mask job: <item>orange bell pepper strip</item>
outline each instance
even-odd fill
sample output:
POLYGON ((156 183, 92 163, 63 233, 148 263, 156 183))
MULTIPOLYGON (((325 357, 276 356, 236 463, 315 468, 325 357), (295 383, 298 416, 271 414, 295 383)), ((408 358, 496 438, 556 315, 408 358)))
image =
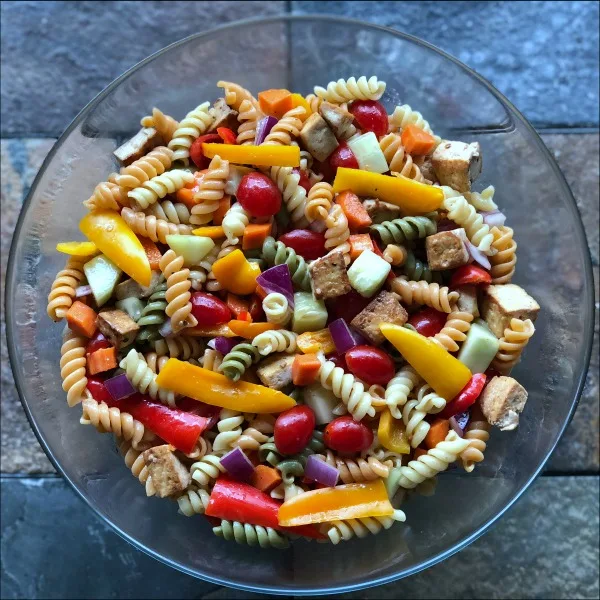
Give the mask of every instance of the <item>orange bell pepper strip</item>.
POLYGON ((303 333, 297 337, 297 346, 300 351, 306 354, 315 354, 319 352, 323 352, 326 355, 336 351, 335 345, 331 336, 329 329, 327 328, 321 330, 312 332, 307 332, 303 333))
POLYGON ((204 154, 207 158, 212 158, 217 154, 223 159, 235 164, 261 166, 282 166, 299 167, 300 163, 300 148, 297 146, 284 146, 270 145, 264 146, 242 145, 232 145, 209 143, 203 143, 202 146, 204 154))
POLYGON ((258 99, 260 108, 265 114, 281 119, 286 112, 293 108, 293 100, 291 92, 285 89, 270 89, 260 92, 258 95, 258 99))
POLYGON ((349 190, 344 190, 337 195, 335 202, 340 205, 348 221, 348 225, 350 229, 354 230, 367 228, 372 224, 372 220, 362 203, 356 194, 349 190))
POLYGON ((283 526, 297 526, 341 520, 392 515, 394 510, 389 500, 385 486, 382 479, 367 483, 350 484, 313 490, 294 497, 284 502, 279 510, 279 524, 283 526))
POLYGON ((381 323, 380 329, 383 334, 417 372, 437 393, 448 401, 452 400, 464 387, 471 378, 471 372, 466 366, 440 346, 428 338, 407 328, 388 323, 381 323))
POLYGON ((357 258, 363 251, 368 250, 375 252, 375 247, 372 239, 369 234, 354 234, 349 236, 348 241, 350 245, 350 258, 353 260, 357 258))
POLYGON ((222 374, 205 369, 177 359, 171 358, 167 362, 157 377, 156 382, 159 386, 210 405, 242 412, 264 413, 279 413, 296 405, 295 400, 279 391, 243 381, 233 382, 222 374))
POLYGON ((253 293, 256 289, 256 279, 261 272, 258 264, 249 262, 246 258, 241 250, 237 249, 226 256, 216 261, 213 265, 213 274, 223 289, 241 295, 247 295, 253 293))
POLYGON ((436 210, 440 207, 444 199, 443 191, 437 187, 420 183, 407 178, 391 176, 355 169, 339 167, 333 184, 334 192, 338 193, 349 189, 359 196, 368 197, 374 197, 400 207, 404 215, 420 215, 436 210))
POLYGON ((408 124, 403 130, 401 136, 401 142, 407 152, 412 155, 426 155, 435 147, 435 138, 430 134, 413 124, 408 124))
POLYGON ((89 213, 80 220, 79 227, 82 232, 96 247, 122 270, 139 284, 145 286, 149 286, 151 282, 151 267, 145 251, 141 243, 135 234, 119 214, 112 210, 100 210, 89 213))
POLYGON ((302 95, 297 93, 292 93, 292 108, 301 107, 305 109, 305 114, 298 117, 303 121, 307 119, 312 113, 312 111, 308 102, 302 95))
POLYGON ((431 423, 430 428, 424 440, 424 444, 428 449, 432 449, 440 442, 444 441, 450 429, 450 425, 447 419, 438 418, 431 423))
POLYGON ((206 237, 213 239, 219 239, 225 237, 225 233, 222 226, 205 226, 192 230, 192 233, 197 236, 206 237))
POLYGON ((93 242, 64 242, 56 244, 56 250, 67 255, 85 257, 89 256, 91 257, 98 252, 97 248, 93 242))
POLYGON ((411 449, 406 433, 406 429, 402 421, 395 420, 388 409, 381 412, 377 434, 379 442, 386 448, 391 451, 401 454, 409 454, 411 449))
POLYGON ((264 322, 251 322, 239 319, 229 321, 228 325, 234 335, 248 339, 252 339, 263 332, 280 328, 280 326, 272 323, 264 322))
POLYGON ((229 327, 227 323, 224 323, 219 325, 208 327, 194 327, 185 329, 185 334, 188 335, 198 337, 236 337, 236 335, 229 327))
POLYGON ((242 250, 261 248, 264 242, 271 232, 272 226, 271 222, 264 224, 250 224, 245 227, 243 235, 242 246, 242 250))

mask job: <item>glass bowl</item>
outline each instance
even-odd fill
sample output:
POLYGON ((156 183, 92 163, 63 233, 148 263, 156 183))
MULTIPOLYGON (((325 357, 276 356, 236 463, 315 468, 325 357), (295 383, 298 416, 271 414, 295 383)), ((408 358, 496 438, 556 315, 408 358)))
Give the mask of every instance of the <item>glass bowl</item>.
POLYGON ((120 535, 146 553, 186 573, 217 583, 256 592, 295 594, 346 592, 389 582, 433 565, 474 541, 512 505, 539 473, 568 423, 579 398, 589 360, 592 335, 592 282, 590 260, 578 211, 565 180, 537 134, 518 111, 486 81, 452 57, 422 41, 387 28, 335 17, 286 16, 240 22, 187 38, 146 59, 113 82, 80 113, 50 152, 34 183, 20 215, 11 250, 7 279, 6 308, 9 352, 21 400, 37 436, 53 464, 91 508, 120 535), (67 409, 59 375, 60 336, 64 325, 51 323, 46 314, 46 299, 53 277, 65 261, 55 250, 56 242, 78 238, 78 222, 85 212, 81 202, 115 167, 111 151, 139 128, 139 119, 156 106, 178 118, 203 101, 218 98, 217 79, 232 80, 253 90, 285 87, 305 94, 340 77, 376 74, 387 82, 386 109, 403 102, 422 112, 440 136, 482 144, 484 169, 475 189, 495 184, 498 203, 506 213, 519 245, 515 282, 524 286, 542 305, 536 334, 514 374, 529 391, 529 400, 516 432, 494 432, 483 463, 469 476, 456 470, 441 474, 434 497, 415 496, 404 506, 408 521, 376 536, 331 547, 298 540, 289 551, 256 550, 215 538, 206 519, 181 517, 174 502, 145 497, 144 490, 124 466, 111 438, 79 425, 80 408, 67 409))

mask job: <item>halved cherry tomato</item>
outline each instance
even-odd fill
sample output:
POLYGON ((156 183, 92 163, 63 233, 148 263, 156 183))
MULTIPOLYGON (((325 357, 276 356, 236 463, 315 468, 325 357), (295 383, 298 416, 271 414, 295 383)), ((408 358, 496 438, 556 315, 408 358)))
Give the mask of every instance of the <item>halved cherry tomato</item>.
POLYGON ((217 128, 217 133, 222 140, 226 144, 236 144, 236 135, 231 129, 224 127, 217 128))
POLYGON ((349 324, 371 301, 373 299, 364 297, 354 290, 353 290, 348 293, 335 299, 335 300, 328 304, 329 312, 331 320, 342 318, 349 324))
POLYGON ((378 384, 385 385, 393 378, 395 372, 394 361, 388 354, 381 349, 366 345, 361 345, 353 347, 345 353, 345 357, 349 370, 357 377, 370 385, 378 384))
POLYGON ((455 415, 466 411, 470 406, 474 404, 477 399, 480 395, 485 385, 487 379, 486 375, 482 373, 478 373, 473 375, 469 381, 457 396, 450 402, 446 406, 442 412, 437 416, 443 419, 448 419, 455 415))
POLYGON ((447 314, 436 310, 430 307, 426 307, 412 314, 407 322, 417 330, 417 332, 426 337, 432 337, 441 331, 445 324, 447 319, 447 314))
POLYGON ((86 349, 86 354, 91 354, 100 349, 110 348, 112 345, 104 335, 98 330, 90 340, 87 344, 86 349))
POLYGON ((490 284, 492 280, 490 273, 482 268, 475 265, 465 265, 458 268, 453 274, 450 283, 451 288, 467 284, 490 284))
POLYGON ((368 427, 362 423, 356 421, 350 416, 344 416, 335 419, 328 424, 324 431, 324 443, 330 448, 339 452, 359 452, 370 447, 373 442, 374 436, 373 431, 368 427))
POLYGON ((305 406, 297 406, 280 413, 275 422, 274 429, 274 441, 278 451, 285 455, 289 455, 298 453, 306 447, 310 440, 314 429, 316 420, 314 413, 310 407, 305 406))
POLYGON ((325 248, 325 237, 324 233, 320 233, 307 229, 295 229, 281 236, 278 240, 295 250, 295 252, 306 260, 315 260, 325 255, 327 251, 325 248))
POLYGON ((192 311, 193 316, 197 319, 199 327, 208 327, 228 322, 232 317, 231 311, 227 304, 210 294, 200 292, 196 292, 191 295, 192 311))
POLYGON ((329 164, 332 171, 332 176, 336 175, 338 167, 342 167, 355 169, 359 169, 358 161, 346 142, 342 142, 331 154, 328 159, 329 164))
POLYGON ((208 167, 211 160, 205 157, 202 148, 202 143, 222 143, 223 139, 218 134, 214 133, 215 134, 206 134, 199 137, 193 142, 190 148, 190 158, 200 170, 208 167))
POLYGON ((87 376, 87 383, 86 387, 94 399, 98 402, 103 402, 110 401, 112 398, 109 393, 104 383, 103 379, 97 376, 87 376))
POLYGON ((295 166, 292 171, 300 176, 299 185, 305 189, 307 193, 307 195, 310 190, 311 186, 310 181, 307 172, 296 167, 295 166))
POLYGON ((263 174, 258 172, 252 172, 245 175, 240 182, 236 195, 238 200, 244 209, 249 212, 252 217, 267 217, 275 215, 281 209, 282 196, 277 186, 270 178, 263 174))
POLYGON ((388 116, 386 110, 380 102, 372 100, 356 100, 349 106, 349 111, 354 117, 360 129, 364 132, 373 131, 377 137, 384 135, 388 129, 388 116))

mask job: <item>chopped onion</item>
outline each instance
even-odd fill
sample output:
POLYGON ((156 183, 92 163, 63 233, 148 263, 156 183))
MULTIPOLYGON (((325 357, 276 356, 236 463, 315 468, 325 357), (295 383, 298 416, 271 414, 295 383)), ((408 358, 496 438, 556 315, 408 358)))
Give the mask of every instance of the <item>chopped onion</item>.
POLYGON ((491 264, 489 260, 486 255, 482 252, 473 244, 467 240, 466 244, 468 252, 472 259, 486 269, 491 269, 491 264))
POLYGON ((87 296, 92 294, 92 289, 90 285, 81 285, 83 286, 78 286, 75 290, 75 294, 76 298, 87 296))
POLYGON ((259 145, 263 143, 265 139, 270 132, 273 127, 278 121, 274 116, 268 116, 258 121, 255 139, 255 145, 259 145))
POLYGON ((239 338, 227 338, 222 336, 218 336, 210 340, 207 345, 214 350, 224 355, 228 354, 235 345, 239 342, 239 338))
POLYGON ((221 458, 221 464, 233 478, 242 481, 248 481, 254 470, 254 466, 242 450, 238 447, 236 447, 221 458))
POLYGON ((356 331, 350 328, 343 318, 339 318, 329 324, 329 330, 337 351, 340 353, 344 353, 358 345, 363 344, 366 342, 365 338, 356 331))
POLYGON ((236 195, 240 183, 243 177, 254 170, 246 167, 235 165, 230 165, 228 178, 227 178, 224 190, 226 194, 231 195, 236 195))
POLYGON ((256 280, 258 284, 266 293, 281 293, 288 301, 290 308, 294 308, 294 297, 293 286, 288 265, 284 263, 270 268, 259 275, 256 280))
POLYGON ((105 385, 109 393, 114 400, 120 400, 134 394, 136 390, 131 383, 124 372, 105 381, 105 385))
POLYGON ((159 329, 159 334, 164 338, 168 337, 173 334, 173 331, 170 319, 167 319, 161 326, 159 329))
POLYGON ((339 477, 339 470, 328 464, 313 454, 309 456, 307 460, 304 474, 307 478, 329 487, 333 487, 337 484, 339 477))
POLYGON ((506 216, 502 212, 498 210, 493 211, 480 211, 479 215, 480 214, 483 218, 484 223, 491 227, 496 226, 500 227, 504 225, 506 220, 506 216))

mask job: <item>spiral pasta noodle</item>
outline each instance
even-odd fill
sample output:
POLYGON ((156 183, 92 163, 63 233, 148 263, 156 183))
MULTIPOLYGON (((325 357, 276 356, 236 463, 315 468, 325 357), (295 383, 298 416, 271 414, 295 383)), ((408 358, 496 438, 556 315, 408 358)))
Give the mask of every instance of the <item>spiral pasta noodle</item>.
POLYGON ((157 374, 162 370, 169 359, 169 357, 164 355, 160 356, 155 352, 147 352, 143 355, 145 361, 150 369, 157 374))
POLYGON ((383 258, 393 266, 400 266, 404 264, 408 256, 408 252, 404 246, 393 244, 388 244, 383 251, 383 258))
POLYGON ((357 79, 353 76, 346 80, 342 79, 328 83, 327 88, 315 86, 314 93, 317 97, 329 102, 338 104, 355 100, 378 100, 384 94, 386 87, 385 82, 378 80, 376 76, 372 76, 367 80, 366 76, 362 76, 357 79))
POLYGON ((198 461, 192 464, 190 468, 190 474, 193 480, 201 487, 206 487, 210 485, 212 481, 218 478, 220 474, 225 472, 225 468, 221 465, 220 458, 214 454, 207 454, 198 461))
POLYGON ((283 326, 288 323, 292 316, 292 312, 287 299, 283 294, 277 293, 270 293, 263 299, 262 306, 268 322, 283 326))
POLYGON ((210 495, 208 491, 198 486, 191 486, 181 495, 177 499, 179 511, 182 515, 189 517, 199 514, 204 514, 210 498, 210 495))
POLYGON ((145 209, 168 194, 172 194, 194 181, 194 175, 188 171, 175 169, 164 173, 146 181, 139 186, 128 192, 127 196, 135 201, 138 209, 145 209))
POLYGON ((218 372, 222 363, 223 358, 222 354, 207 347, 201 360, 201 366, 206 369, 212 371, 218 372))
POLYGON ((249 101, 259 111, 259 106, 258 102, 247 89, 235 83, 221 80, 217 82, 217 87, 224 89, 226 103, 232 108, 239 111, 244 100, 249 101))
POLYGON ((342 208, 339 204, 334 204, 325 220, 325 224, 327 228, 325 232, 325 248, 330 251, 339 251, 343 254, 346 265, 350 264, 350 245, 348 241, 350 236, 350 232, 348 224, 348 220, 342 208))
POLYGON ((303 107, 299 106, 287 111, 279 121, 274 125, 269 133, 266 137, 262 145, 290 145, 292 138, 297 138, 300 134, 303 124, 302 117, 306 115, 306 111, 303 107))
POLYGON ((252 427, 248 427, 243 430, 240 436, 232 445, 234 447, 239 447, 244 450, 251 451, 257 451, 261 445, 268 440, 268 436, 252 427))
POLYGON ((260 355, 257 348, 248 342, 243 342, 233 347, 231 351, 225 355, 219 368, 219 372, 223 373, 225 376, 234 381, 238 381, 248 367, 260 359, 260 355))
POLYGON ((364 538, 370 534, 374 535, 378 534, 381 530, 387 530, 397 521, 404 522, 406 519, 405 513, 397 508, 392 516, 370 517, 356 519, 338 520, 325 523, 321 526, 321 530, 327 535, 332 543, 336 545, 343 541, 347 541, 355 537, 360 538, 364 538))
POLYGON ((304 227, 307 223, 305 213, 307 197, 305 189, 300 184, 300 174, 294 173, 292 167, 271 167, 270 174, 271 178, 276 184, 281 193, 284 202, 290 215, 291 221, 298 227, 304 227))
POLYGON ((360 458, 356 459, 339 457, 329 450, 325 455, 316 455, 321 459, 338 470, 340 474, 340 479, 344 484, 355 483, 361 483, 369 481, 373 481, 380 478, 388 478, 390 471, 390 463, 386 464, 375 457, 371 456, 366 459, 360 458))
POLYGON ((502 374, 508 374, 511 370, 518 362, 521 354, 536 330, 530 319, 523 320, 512 318, 510 322, 510 326, 504 330, 504 335, 499 341, 499 349, 492 363, 492 367, 502 374))
POLYGON ((167 235, 177 234, 184 235, 191 235, 192 228, 188 225, 181 224, 177 225, 144 213, 135 211, 127 207, 122 209, 121 215, 129 227, 137 234, 150 239, 154 242, 159 242, 165 244, 167 235))
POLYGON ((162 174, 171 167, 173 154, 172 150, 164 146, 160 146, 155 148, 141 158, 135 161, 130 165, 121 169, 120 173, 114 177, 115 184, 123 188, 132 189, 140 187, 146 182, 162 174))
POLYGON ((454 352, 458 351, 459 347, 458 343, 464 342, 474 317, 468 312, 459 310, 455 305, 448 316, 445 324, 441 331, 435 335, 432 339, 450 352, 454 352))
POLYGON ((146 342, 151 342, 158 339, 160 335, 158 331, 160 327, 166 320, 165 311, 167 306, 166 297, 167 284, 163 280, 154 290, 148 299, 146 304, 141 313, 137 323, 140 328, 140 331, 137 336, 136 340, 141 343, 146 342))
POLYGON ((213 451, 215 454, 227 452, 232 449, 234 443, 241 437, 242 433, 241 425, 244 423, 244 417, 238 412, 227 409, 222 409, 220 415, 220 419, 217 426, 219 432, 213 442, 213 451))
POLYGON ((264 434, 272 434, 274 430, 275 416, 268 414, 258 414, 254 415, 246 415, 245 417, 249 424, 249 427, 253 428, 259 431, 264 434))
POLYGON ((165 143, 169 143, 179 127, 179 123, 172 117, 164 113, 158 108, 154 107, 152 111, 152 115, 143 117, 140 124, 144 127, 153 127, 159 134, 165 143))
POLYGON ((220 525, 213 528, 215 535, 229 541, 234 541, 239 544, 253 546, 259 546, 262 548, 269 548, 284 549, 289 547, 289 540, 281 533, 270 527, 266 527, 233 521, 222 520, 220 525))
POLYGON ((389 115, 388 119, 390 132, 395 131, 402 131, 407 125, 412 124, 434 136, 437 145, 442 139, 434 134, 429 123, 423 117, 421 113, 412 109, 408 104, 396 106, 392 115, 389 115))
POLYGON ((464 196, 458 196, 445 199, 443 203, 444 209, 448 211, 448 218, 464 228, 468 238, 479 250, 488 255, 495 255, 495 249, 491 247, 495 237, 490 232, 490 227, 484 223, 482 215, 476 212, 475 208, 468 203, 464 196))
POLYGON ((416 448, 425 438, 430 428, 429 423, 425 419, 427 412, 418 408, 419 400, 415 399, 411 399, 402 407, 402 419, 406 428, 406 434, 410 442, 411 447, 416 448))
POLYGON ((223 218, 222 226, 226 236, 229 241, 236 244, 239 243, 239 238, 244 235, 244 231, 250 220, 250 215, 242 206, 239 202, 235 204, 228 210, 223 218))
POLYGON ((146 214, 155 216, 157 219, 178 225, 187 225, 190 221, 190 209, 183 203, 174 203, 169 200, 163 200, 165 201, 155 203, 148 208, 146 214))
POLYGON ((407 250, 406 258, 402 266, 403 273, 411 280, 416 281, 423 280, 429 283, 442 283, 442 277, 440 271, 432 271, 427 263, 416 258, 412 250, 407 250))
POLYGON ((64 337, 61 348, 60 371, 62 382, 62 388, 67 394, 67 403, 70 408, 82 401, 87 384, 86 369, 86 353, 87 339, 68 330, 64 337))
POLYGON ((107 181, 99 183, 95 188, 91 197, 83 203, 85 207, 91 210, 109 209, 114 210, 120 210, 123 205, 127 204, 127 200, 126 191, 114 182, 107 181))
POLYGON ((378 234, 384 244, 392 244, 390 243, 402 244, 432 235, 437 232, 437 224, 434 212, 427 215, 423 216, 411 216, 384 222, 379 224, 371 225, 370 232, 378 234))
POLYGON ((391 283, 391 289, 400 296, 400 298, 406 305, 418 304, 428 306, 442 312, 450 313, 459 296, 458 292, 454 291, 450 292, 447 286, 440 287, 437 283, 428 283, 424 281, 409 281, 403 276, 394 279, 391 283))
POLYGON ((172 328, 175 333, 186 327, 192 327, 197 325, 197 320, 192 314, 191 295, 190 291, 191 285, 189 278, 189 269, 183 267, 184 261, 183 257, 179 256, 172 250, 168 250, 163 256, 159 262, 159 266, 167 281, 166 301, 168 302, 165 312, 170 319, 172 328))
POLYGON ((172 407, 175 407, 175 395, 172 391, 160 388, 156 382, 156 374, 148 365, 141 354, 140 355, 133 347, 124 359, 120 363, 120 368, 124 369, 127 376, 132 385, 138 389, 142 394, 147 394, 153 399, 159 399, 162 403, 172 407))
POLYGON ((198 359, 203 351, 202 344, 195 337, 182 335, 172 337, 159 339, 152 342, 153 347, 158 356, 168 356, 171 358, 177 358, 181 360, 187 361, 191 359, 198 359))
POLYGON ((419 168, 414 162, 412 157, 405 149, 401 141, 400 135, 393 133, 389 133, 382 138, 379 142, 380 148, 388 164, 390 171, 396 172, 405 177, 412 179, 421 183, 431 183, 422 174, 419 168))
POLYGON ((512 237, 514 233, 512 228, 505 226, 498 227, 494 226, 490 232, 495 240, 492 243, 492 248, 496 250, 496 254, 490 257, 491 268, 490 273, 492 277, 492 284, 505 284, 510 283, 514 274, 517 260, 516 254, 517 244, 512 237))
POLYGON ((402 413, 399 407, 403 407, 408 400, 409 395, 412 390, 419 382, 420 378, 414 369, 408 365, 401 368, 392 379, 388 382, 385 393, 386 404, 394 418, 398 419, 402 419, 402 413))
POLYGON ((279 352, 283 352, 292 353, 296 351, 297 347, 297 334, 291 331, 281 329, 279 330, 268 330, 256 336, 252 341, 252 345, 257 348, 258 352, 261 356, 266 356, 272 353, 279 352))
POLYGON ((126 466, 139 481, 144 485, 146 494, 148 497, 156 495, 156 491, 155 487, 144 460, 142 453, 132 447, 132 444, 128 441, 124 440, 119 443, 119 452, 123 455, 126 466))
POLYGON ((83 265, 88 261, 90 257, 77 257, 71 256, 67 261, 64 268, 57 274, 52 284, 50 292, 48 296, 47 313, 50 318, 54 321, 59 321, 64 318, 72 304, 76 294, 76 289, 84 278, 83 265))
POLYGON ((304 291, 310 291, 311 287, 311 281, 309 272, 304 258, 300 256, 291 248, 286 246, 283 242, 277 241, 272 237, 268 237, 265 241, 262 248, 262 255, 267 264, 272 265, 288 264, 293 283, 304 291))
POLYGON ((214 117, 209 112, 209 102, 204 102, 188 113, 185 117, 179 124, 178 128, 174 131, 173 136, 168 145, 169 149, 173 150, 173 162, 180 161, 186 166, 189 162, 189 151, 193 141, 208 130, 214 121, 214 117))
POLYGON ((435 392, 428 384, 424 384, 417 390, 417 403, 415 407, 415 410, 424 412, 430 414, 436 414, 442 411, 446 405, 446 400, 435 392))
POLYGON ((468 447, 459 455, 464 469, 468 474, 474 470, 476 463, 482 462, 484 458, 484 454, 490 435, 491 426, 480 412, 473 415, 465 431, 464 438, 470 442, 468 447))
POLYGON ((194 200, 196 203, 191 210, 190 222, 194 225, 203 225, 212 221, 213 213, 218 209, 220 201, 224 195, 224 190, 226 181, 229 175, 229 161, 221 159, 217 154, 211 161, 207 172, 199 185, 199 189, 194 196, 194 200))
POLYGON ((238 145, 247 145, 255 143, 256 133, 258 122, 262 116, 262 113, 248 100, 243 100, 239 108, 238 120, 240 124, 238 128, 238 133, 236 141, 238 145))
POLYGON ((305 216, 308 221, 312 222, 318 219, 322 220, 326 219, 332 206, 334 195, 333 188, 328 182, 318 182, 311 187, 309 191, 305 208, 305 216))

